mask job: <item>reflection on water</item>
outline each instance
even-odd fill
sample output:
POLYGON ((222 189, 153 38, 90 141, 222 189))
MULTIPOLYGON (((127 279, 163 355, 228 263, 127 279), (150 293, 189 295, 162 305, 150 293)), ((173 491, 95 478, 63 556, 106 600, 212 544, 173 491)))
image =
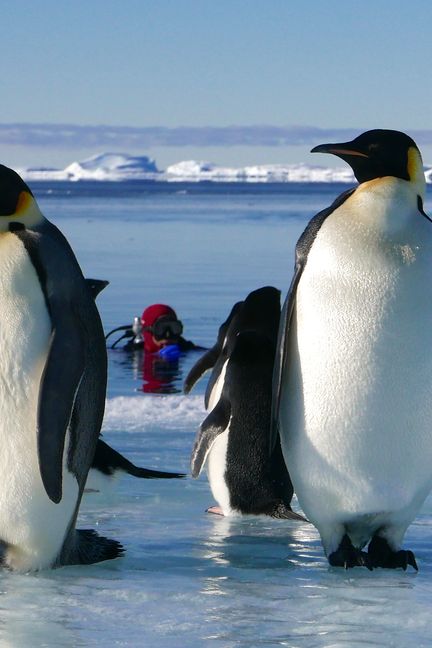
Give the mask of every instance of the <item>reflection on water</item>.
POLYGON ((319 539, 316 531, 312 525, 293 521, 276 520, 262 516, 247 516, 230 518, 222 516, 212 516, 209 526, 210 532, 203 545, 204 552, 202 557, 212 561, 216 564, 235 568, 256 570, 269 568, 274 569, 280 568, 287 569, 304 561, 308 552, 310 560, 317 560, 319 551, 319 539))
POLYGON ((182 374, 179 364, 179 358, 171 359, 161 357, 157 354, 146 353, 141 350, 132 352, 132 357, 134 379, 142 383, 137 389, 146 393, 169 394, 178 393, 182 391, 179 385, 181 385, 182 374))
POLYGON ((126 351, 118 348, 108 350, 109 370, 109 391, 111 395, 139 392, 158 394, 174 394, 181 393, 183 389, 183 381, 189 369, 197 360, 201 352, 191 351, 182 354, 176 358, 161 357, 157 354, 146 353, 142 350, 126 351))

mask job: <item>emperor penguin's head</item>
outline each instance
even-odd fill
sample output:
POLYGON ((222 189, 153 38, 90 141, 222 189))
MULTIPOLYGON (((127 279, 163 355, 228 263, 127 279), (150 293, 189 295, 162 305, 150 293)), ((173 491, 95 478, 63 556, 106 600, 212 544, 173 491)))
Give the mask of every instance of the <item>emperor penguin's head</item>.
POLYGON ((365 132, 349 142, 324 144, 315 147, 310 151, 334 154, 348 163, 352 168, 356 178, 361 183, 385 176, 391 176, 405 180, 413 184, 423 199, 425 188, 425 182, 422 159, 419 149, 413 139, 404 133, 395 130, 376 129, 365 132))
POLYGON ((8 231, 15 228, 30 227, 41 222, 44 218, 36 202, 30 189, 18 174, 13 170, 3 165, 0 165, 0 232, 8 231))

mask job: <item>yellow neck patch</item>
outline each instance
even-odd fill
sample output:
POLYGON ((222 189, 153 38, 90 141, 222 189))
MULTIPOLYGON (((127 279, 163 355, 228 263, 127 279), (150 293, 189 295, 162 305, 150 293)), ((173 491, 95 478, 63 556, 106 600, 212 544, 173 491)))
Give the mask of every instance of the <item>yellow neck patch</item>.
POLYGON ((21 223, 25 226, 30 228, 40 223, 45 219, 39 208, 36 201, 30 193, 26 191, 22 191, 18 197, 15 214, 3 216, 0 213, 0 232, 8 232, 10 223, 21 223))
POLYGON ((423 168, 423 164, 422 160, 421 155, 418 149, 414 147, 410 147, 408 150, 408 154, 407 169, 410 180, 410 182, 416 185, 417 190, 420 196, 424 199, 425 191, 425 178, 423 168))

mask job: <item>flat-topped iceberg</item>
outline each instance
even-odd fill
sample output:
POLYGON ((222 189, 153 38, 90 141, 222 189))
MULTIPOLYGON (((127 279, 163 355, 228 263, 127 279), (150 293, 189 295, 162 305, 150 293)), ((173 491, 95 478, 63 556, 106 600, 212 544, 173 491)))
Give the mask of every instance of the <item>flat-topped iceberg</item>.
POLYGON ((279 164, 246 166, 239 168, 222 167, 208 162, 199 162, 191 160, 168 166, 164 174, 167 180, 176 181, 202 181, 200 180, 231 182, 354 182, 354 176, 350 168, 327 168, 302 164, 283 165, 279 164))
MULTIPOLYGON (((136 180, 153 180, 169 182, 198 182, 202 181, 223 182, 312 183, 316 182, 327 183, 355 183, 355 178, 349 166, 332 168, 303 164, 279 164, 255 165, 240 167, 225 167, 206 161, 184 161, 168 166, 165 171, 159 170, 154 160, 146 156, 135 156, 117 153, 104 153, 93 156, 82 161, 73 162, 63 169, 45 168, 26 168, 16 169, 26 181, 109 181, 116 182, 136 180)), ((432 183, 432 167, 425 167, 426 182, 432 183)))

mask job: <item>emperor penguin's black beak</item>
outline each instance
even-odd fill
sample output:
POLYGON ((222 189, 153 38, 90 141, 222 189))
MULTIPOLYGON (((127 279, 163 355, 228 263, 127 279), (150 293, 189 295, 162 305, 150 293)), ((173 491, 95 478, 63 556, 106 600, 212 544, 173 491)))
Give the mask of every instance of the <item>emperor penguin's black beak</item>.
POLYGON ((314 153, 323 153, 332 154, 342 158, 343 159, 350 157, 359 157, 368 158, 369 156, 368 154, 356 148, 354 142, 346 142, 344 143, 336 143, 322 144, 315 147, 309 152, 314 153))

